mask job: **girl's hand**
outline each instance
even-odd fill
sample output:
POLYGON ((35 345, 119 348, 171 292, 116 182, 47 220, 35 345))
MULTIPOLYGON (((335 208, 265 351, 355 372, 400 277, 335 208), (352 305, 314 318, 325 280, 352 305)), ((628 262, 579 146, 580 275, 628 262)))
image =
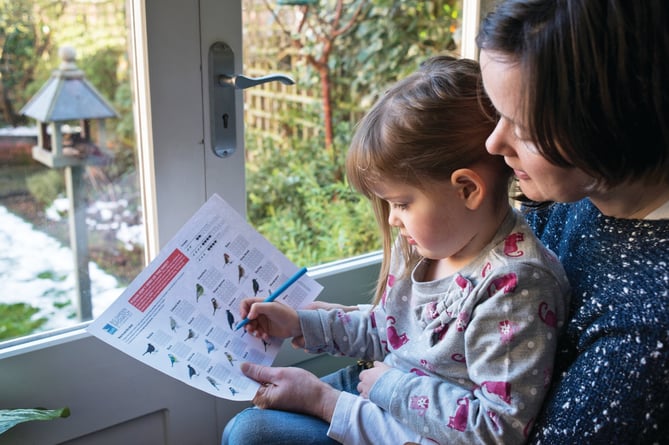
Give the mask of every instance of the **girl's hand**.
POLYGON ((241 371, 248 377, 262 384, 254 397, 253 402, 257 407, 265 409, 275 409, 308 414, 322 419, 327 422, 331 422, 335 406, 340 393, 329 385, 323 382, 313 374, 303 369, 291 367, 287 368, 278 367, 274 368, 245 362, 240 365, 241 371))
POLYGON ((359 376, 360 382, 357 387, 357 389, 361 396, 365 398, 369 398, 369 394, 372 387, 381 376, 382 374, 391 369, 391 367, 382 362, 376 361, 374 363, 374 367, 365 370, 361 372, 359 376))
POLYGON ((241 301, 240 316, 249 318, 249 323, 245 325, 245 330, 252 335, 259 337, 266 341, 270 341, 270 337, 286 338, 298 336, 302 335, 301 329, 297 313, 293 308, 279 302, 265 302, 260 298, 248 298, 241 301))

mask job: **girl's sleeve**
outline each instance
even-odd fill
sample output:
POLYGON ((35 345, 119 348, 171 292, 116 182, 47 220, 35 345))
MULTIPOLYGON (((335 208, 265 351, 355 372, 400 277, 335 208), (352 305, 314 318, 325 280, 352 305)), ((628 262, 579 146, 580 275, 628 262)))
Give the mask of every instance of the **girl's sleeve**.
POLYGON ((385 353, 379 334, 380 330, 376 324, 376 319, 385 320, 384 316, 378 313, 382 310, 378 307, 373 310, 361 310, 346 312, 339 310, 299 310, 298 314, 307 351, 313 353, 328 353, 332 355, 339 355, 369 360, 383 360, 385 353))
MULTIPOLYGON (((487 278, 481 290, 490 294, 480 296, 465 331, 465 357, 470 383, 453 379, 424 375, 393 369, 383 374, 370 390, 370 401, 375 404, 379 416, 384 412, 392 415, 392 421, 432 441, 426 443, 459 444, 524 443, 539 410, 550 381, 557 341, 557 329, 563 322, 566 312, 568 287, 550 271, 522 264, 514 270, 500 270, 487 278)), ((360 419, 370 416, 368 411, 374 407, 350 403, 346 405, 350 423, 364 426, 360 419)), ((448 374, 447 369, 439 369, 435 373, 448 374)), ((442 366, 449 366, 446 357, 442 366)))

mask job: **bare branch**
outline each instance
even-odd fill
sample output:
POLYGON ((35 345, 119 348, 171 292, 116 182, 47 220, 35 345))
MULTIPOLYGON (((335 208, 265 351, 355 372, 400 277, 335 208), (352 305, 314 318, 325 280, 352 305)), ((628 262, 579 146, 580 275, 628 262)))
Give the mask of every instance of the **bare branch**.
POLYGON ((358 4, 355 10, 348 23, 342 28, 338 30, 334 30, 331 37, 335 38, 349 31, 354 25, 356 21, 362 10, 362 8, 365 2, 364 0, 361 0, 358 4))

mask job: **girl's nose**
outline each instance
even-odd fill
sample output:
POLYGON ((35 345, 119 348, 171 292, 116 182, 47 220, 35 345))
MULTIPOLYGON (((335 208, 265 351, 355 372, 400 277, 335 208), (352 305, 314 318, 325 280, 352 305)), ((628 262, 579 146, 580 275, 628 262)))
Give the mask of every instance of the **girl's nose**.
POLYGON ((486 148, 489 154, 507 156, 513 151, 512 144, 514 139, 513 130, 513 125, 508 120, 501 118, 498 122, 492 133, 489 136, 486 141, 486 148))
POLYGON ((392 227, 400 227, 401 224, 399 219, 396 215, 395 211, 391 208, 388 217, 388 224, 392 227))

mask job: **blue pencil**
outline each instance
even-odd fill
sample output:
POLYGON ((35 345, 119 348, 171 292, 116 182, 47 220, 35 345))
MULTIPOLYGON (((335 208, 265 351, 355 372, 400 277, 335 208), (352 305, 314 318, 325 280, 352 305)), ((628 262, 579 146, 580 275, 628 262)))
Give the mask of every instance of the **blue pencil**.
MULTIPOLYGON (((285 282, 274 292, 265 299, 264 302, 271 302, 275 300, 279 296, 290 286, 294 283, 307 272, 307 268, 305 266, 299 270, 285 282)), ((250 321, 248 318, 244 318, 242 321, 237 324, 235 330, 238 330, 244 326, 250 321)))

